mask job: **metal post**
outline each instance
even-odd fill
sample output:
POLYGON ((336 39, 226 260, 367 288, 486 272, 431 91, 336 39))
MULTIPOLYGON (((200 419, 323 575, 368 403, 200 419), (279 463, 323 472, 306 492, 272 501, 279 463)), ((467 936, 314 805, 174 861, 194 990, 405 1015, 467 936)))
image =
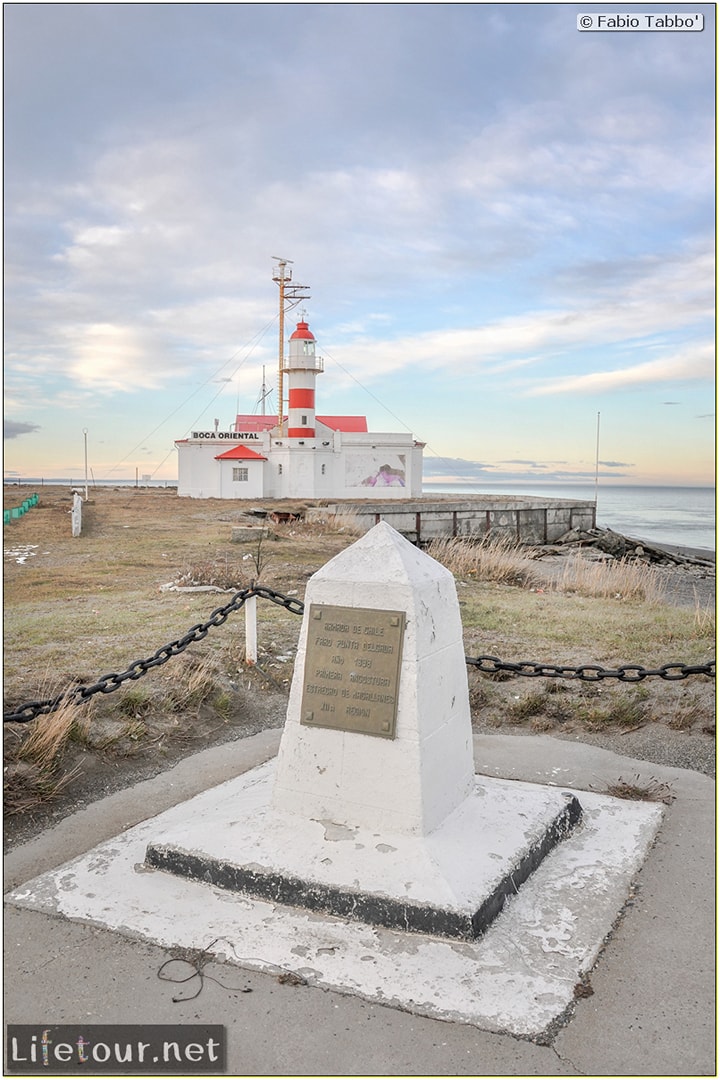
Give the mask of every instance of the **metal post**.
POLYGON ((600 442, 600 411, 597 415, 596 451, 595 472, 595 488, 594 492, 595 510, 595 518, 597 515, 598 492, 599 474, 599 464, 600 442))
POLYGON ((88 458, 87 441, 88 429, 83 427, 84 441, 84 451, 85 473, 85 501, 88 501, 88 458))
POLYGON ((278 368, 278 437, 283 438, 283 405, 284 389, 283 385, 284 363, 284 321, 286 305, 293 307, 302 300, 309 299, 306 286, 292 283, 292 272, 287 265, 293 261, 272 256, 278 265, 273 272, 273 280, 277 282, 279 287, 279 325, 278 368))
POLYGON ((245 659, 247 664, 253 665, 257 663, 257 597, 253 595, 247 598, 244 606, 245 618, 246 654, 245 659))
POLYGON ((283 382, 284 358, 284 324, 285 302, 285 264, 281 262, 279 270, 280 274, 279 287, 280 291, 279 314, 279 351, 278 374, 278 426, 280 438, 283 438, 283 395, 284 391, 283 382))

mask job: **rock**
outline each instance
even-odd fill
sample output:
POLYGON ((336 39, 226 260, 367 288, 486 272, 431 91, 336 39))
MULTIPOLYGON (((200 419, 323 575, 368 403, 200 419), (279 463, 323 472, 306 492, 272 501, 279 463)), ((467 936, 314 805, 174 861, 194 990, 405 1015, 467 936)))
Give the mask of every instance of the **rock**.
POLYGON ((568 531, 558 538, 557 543, 562 544, 576 543, 584 539, 584 534, 578 529, 575 528, 568 531))
POLYGON ((116 742, 123 737, 127 729, 128 719, 117 720, 108 718, 95 718, 92 723, 87 733, 86 738, 87 745, 95 749, 102 749, 116 742))
POLYGON ((260 540, 269 536, 269 528, 262 526, 233 526, 231 533, 231 543, 240 543, 248 541, 260 540))
POLYGON ((621 558, 626 555, 628 548, 628 544, 624 537, 608 529, 603 532, 595 541, 595 543, 599 550, 606 552, 616 558, 621 558))

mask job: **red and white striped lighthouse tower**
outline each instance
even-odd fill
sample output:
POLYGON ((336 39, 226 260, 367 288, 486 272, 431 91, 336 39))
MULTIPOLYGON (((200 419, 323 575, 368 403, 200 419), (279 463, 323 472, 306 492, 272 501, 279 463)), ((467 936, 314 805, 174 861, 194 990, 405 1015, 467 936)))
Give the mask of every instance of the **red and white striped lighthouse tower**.
POLYGON ((288 356, 283 369, 288 376, 288 422, 287 437, 292 438, 315 438, 315 382, 317 373, 323 372, 323 360, 315 354, 315 339, 305 320, 301 319, 289 340, 288 356))

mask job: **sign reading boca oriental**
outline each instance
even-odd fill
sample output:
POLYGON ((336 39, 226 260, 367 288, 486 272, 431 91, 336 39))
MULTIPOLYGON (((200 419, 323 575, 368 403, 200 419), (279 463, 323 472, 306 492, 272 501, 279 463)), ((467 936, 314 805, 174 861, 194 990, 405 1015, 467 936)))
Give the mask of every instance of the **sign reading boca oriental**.
POLYGON ((301 724, 368 734, 391 739, 395 737, 402 645, 406 622, 406 612, 310 604, 301 711, 301 724))
POLYGON ((226 439, 246 441, 249 440, 260 440, 259 433, 249 432, 228 432, 216 431, 208 432, 192 431, 192 439, 226 439))

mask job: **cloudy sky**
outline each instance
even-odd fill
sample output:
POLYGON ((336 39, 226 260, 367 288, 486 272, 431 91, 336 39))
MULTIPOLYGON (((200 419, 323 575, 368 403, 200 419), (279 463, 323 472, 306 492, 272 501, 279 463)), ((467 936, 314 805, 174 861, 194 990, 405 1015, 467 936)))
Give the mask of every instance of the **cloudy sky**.
POLYGON ((682 4, 5 4, 5 476, 80 477, 85 437, 94 478, 176 478, 175 438, 255 409, 266 364, 268 385, 276 384, 278 290, 272 279, 273 255, 293 260, 294 280, 311 287, 306 311, 326 367, 318 383, 318 413, 365 413, 372 431, 410 430, 426 444, 426 476, 486 483, 593 479, 598 416, 603 483, 712 484, 714 469, 714 6, 694 4, 706 19, 704 32, 580 33, 578 12, 682 11, 682 4))

